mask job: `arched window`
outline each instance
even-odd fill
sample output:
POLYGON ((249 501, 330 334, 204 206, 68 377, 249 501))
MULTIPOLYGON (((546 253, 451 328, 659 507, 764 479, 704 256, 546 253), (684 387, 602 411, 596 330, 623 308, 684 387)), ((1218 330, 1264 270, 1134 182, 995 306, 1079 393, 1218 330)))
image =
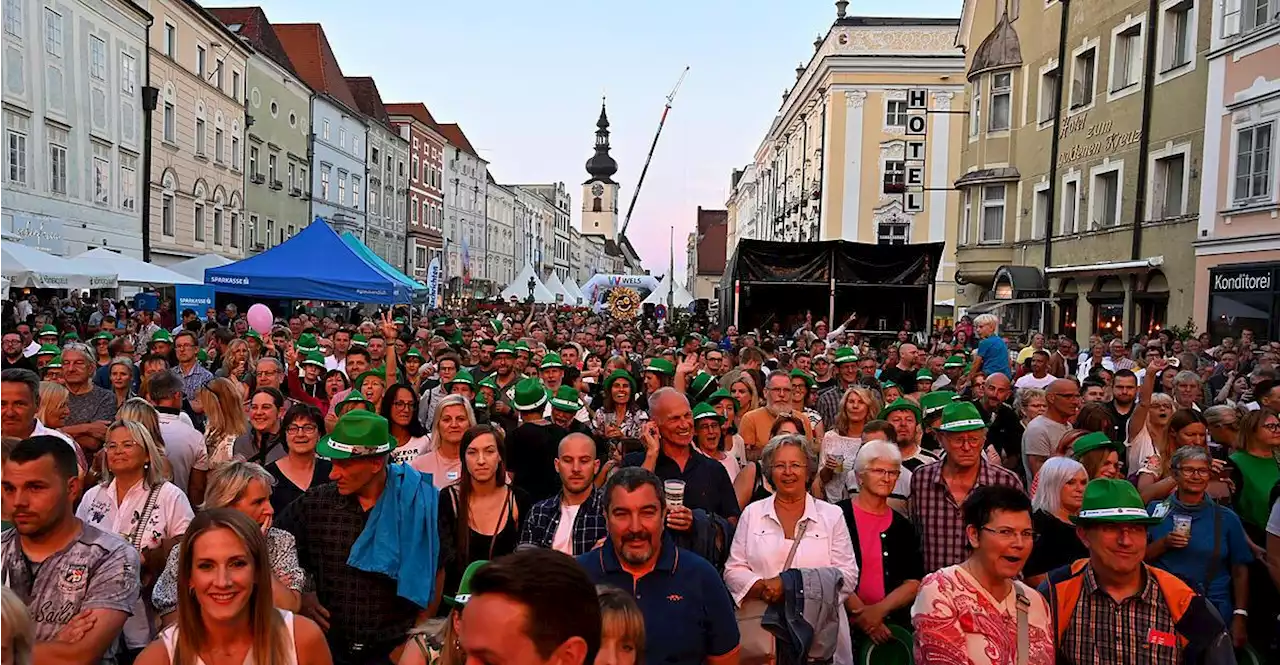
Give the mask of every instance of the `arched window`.
POLYGON ((171 143, 176 143, 176 96, 174 87, 171 82, 166 82, 163 91, 163 114, 162 116, 164 141, 171 143))
POLYGON ((206 156, 207 129, 207 125, 205 113, 205 106, 202 100, 197 102, 194 129, 194 153, 198 156, 206 156))
POLYGON ((218 246, 224 245, 224 209, 225 191, 220 185, 215 188, 213 196, 213 245, 218 246))
POLYGON ((161 209, 162 235, 172 238, 175 234, 176 212, 176 204, 175 193, 178 187, 178 182, 176 176, 171 169, 166 169, 162 175, 161 183, 162 187, 162 202, 161 209))
POLYGON ((207 188, 203 180, 197 180, 193 189, 193 241, 202 243, 205 242, 206 232, 205 200, 207 192, 207 188))
POLYGON ((593 198, 592 211, 595 212, 602 212, 602 198, 598 196, 593 198))

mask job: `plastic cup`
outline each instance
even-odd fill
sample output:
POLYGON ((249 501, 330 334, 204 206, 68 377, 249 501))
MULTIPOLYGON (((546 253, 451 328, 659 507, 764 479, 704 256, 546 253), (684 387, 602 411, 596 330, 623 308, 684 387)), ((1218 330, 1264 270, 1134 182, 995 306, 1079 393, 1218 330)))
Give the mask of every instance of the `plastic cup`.
POLYGON ((669 507, 679 506, 683 506, 683 501, 685 490, 685 481, 681 480, 668 480, 664 482, 664 491, 666 502, 669 507))

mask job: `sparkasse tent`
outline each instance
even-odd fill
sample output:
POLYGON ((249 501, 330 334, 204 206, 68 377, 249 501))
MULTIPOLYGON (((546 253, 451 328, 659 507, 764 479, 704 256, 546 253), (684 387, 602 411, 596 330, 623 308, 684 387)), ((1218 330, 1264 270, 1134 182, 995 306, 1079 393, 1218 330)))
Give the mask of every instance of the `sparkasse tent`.
POLYGON ((224 266, 205 270, 205 283, 220 292, 288 299, 311 299, 388 304, 411 302, 413 293, 406 285, 380 271, 356 253, 321 219, 317 218, 294 237, 258 255, 224 266))
POLYGON ((415 281, 376 254, 353 234, 349 232, 344 232, 341 237, 343 241, 364 259, 384 273, 403 284, 413 292, 416 297, 426 297, 426 286, 415 281))
POLYGON ((108 273, 115 272, 118 276, 118 282, 122 283, 160 286, 167 285, 194 285, 203 284, 202 280, 196 279, 161 266, 143 261, 105 248, 100 247, 86 251, 70 260, 92 272, 108 273))

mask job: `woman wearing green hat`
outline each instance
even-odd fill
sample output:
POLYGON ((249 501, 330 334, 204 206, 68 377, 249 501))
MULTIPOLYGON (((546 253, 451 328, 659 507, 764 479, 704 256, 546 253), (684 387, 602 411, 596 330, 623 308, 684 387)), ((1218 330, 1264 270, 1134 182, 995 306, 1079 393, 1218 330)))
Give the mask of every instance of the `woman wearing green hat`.
POLYGON ((732 482, 740 470, 740 466, 737 459, 726 451, 724 438, 722 434, 723 419, 714 408, 705 403, 699 403, 693 407, 694 435, 695 448, 704 455, 719 462, 727 471, 732 482))
POLYGON ((603 406, 591 416, 591 429, 596 435, 617 443, 623 439, 639 439, 643 424, 648 422, 648 414, 634 401, 635 393, 635 381, 627 371, 619 369, 615 370, 606 377, 602 385, 603 393, 603 406))

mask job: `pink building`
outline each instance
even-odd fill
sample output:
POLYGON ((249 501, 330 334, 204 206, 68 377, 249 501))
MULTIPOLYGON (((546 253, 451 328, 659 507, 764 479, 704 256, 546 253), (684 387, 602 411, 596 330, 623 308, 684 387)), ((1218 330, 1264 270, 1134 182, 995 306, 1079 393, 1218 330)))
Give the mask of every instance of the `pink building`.
POLYGON ((416 279, 425 280, 428 267, 433 259, 439 257, 443 265, 443 157, 445 141, 436 122, 424 104, 414 101, 410 103, 389 103, 385 105, 392 123, 410 143, 410 223, 408 227, 408 255, 406 259, 406 272, 416 279))
POLYGON ((1242 330, 1251 328, 1260 340, 1280 337, 1280 152, 1277 148, 1277 134, 1280 130, 1280 0, 1229 0, 1203 4, 1203 11, 1213 11, 1211 46, 1206 57, 1208 77, 1199 221, 1195 245, 1196 271, 1194 306, 1197 329, 1210 332, 1216 340, 1224 336, 1238 337, 1242 330))

